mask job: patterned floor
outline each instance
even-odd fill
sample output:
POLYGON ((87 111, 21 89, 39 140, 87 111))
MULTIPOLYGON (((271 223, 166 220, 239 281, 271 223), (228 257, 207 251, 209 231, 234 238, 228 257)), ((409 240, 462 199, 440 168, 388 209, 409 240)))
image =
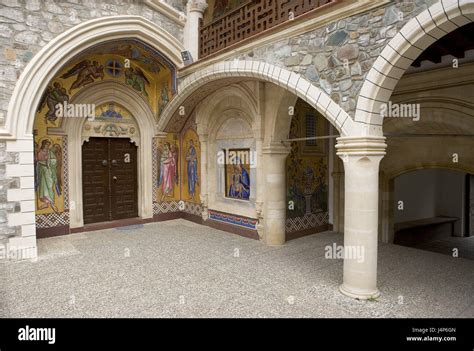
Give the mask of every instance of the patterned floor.
POLYGON ((358 301, 341 295, 337 290, 342 278, 342 261, 324 258, 325 245, 342 244, 343 235, 327 232, 291 241, 281 247, 268 247, 259 242, 179 219, 171 221, 39 240, 39 259, 35 262, 0 262, 0 317, 474 317, 474 268, 473 261, 401 246, 381 244, 379 248, 379 287, 383 295, 374 301, 358 301))

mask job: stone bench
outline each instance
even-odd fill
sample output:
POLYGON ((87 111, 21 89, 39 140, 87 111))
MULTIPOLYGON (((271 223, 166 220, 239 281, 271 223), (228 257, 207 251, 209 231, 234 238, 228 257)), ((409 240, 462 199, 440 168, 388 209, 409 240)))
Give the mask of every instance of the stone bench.
POLYGON ((450 235, 454 236, 454 225, 459 219, 458 217, 436 216, 438 217, 427 218, 416 220, 397 223, 394 226, 395 235, 393 243, 406 246, 412 246, 419 243, 429 241, 441 237, 446 236, 446 225, 449 225, 450 229, 450 235))

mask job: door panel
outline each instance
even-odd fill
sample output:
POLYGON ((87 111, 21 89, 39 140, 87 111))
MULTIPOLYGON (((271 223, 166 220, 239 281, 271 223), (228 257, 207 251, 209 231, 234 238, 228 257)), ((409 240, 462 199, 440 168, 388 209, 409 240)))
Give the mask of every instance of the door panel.
POLYGON ((100 138, 90 138, 89 142, 85 142, 82 147, 83 204, 83 215, 85 224, 105 221, 109 220, 110 214, 108 180, 108 166, 103 164, 104 159, 107 163, 108 157, 108 140, 100 138))
POLYGON ((465 236, 474 236, 474 175, 468 174, 469 180, 469 219, 468 217, 469 224, 469 228, 466 232, 465 236))
POLYGON ((84 222, 86 224, 121 219, 138 217, 137 153, 137 148, 129 139, 109 138, 90 138, 89 142, 85 142, 82 148, 83 182, 83 200, 84 222))
POLYGON ((113 139, 111 151, 111 176, 112 180, 111 193, 112 213, 113 219, 121 219, 134 217, 138 217, 137 206, 137 164, 136 160, 137 152, 137 148, 134 144, 130 143, 129 139, 113 139))

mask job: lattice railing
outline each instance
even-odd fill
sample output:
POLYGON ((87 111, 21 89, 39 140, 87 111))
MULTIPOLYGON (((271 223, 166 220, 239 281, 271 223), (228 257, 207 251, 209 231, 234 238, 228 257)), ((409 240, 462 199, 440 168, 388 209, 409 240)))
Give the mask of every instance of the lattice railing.
POLYGON ((285 22, 289 21, 329 3, 333 3, 337 0, 265 0, 261 1, 250 1, 236 9, 214 20, 209 24, 200 28, 200 59, 227 47, 285 22))

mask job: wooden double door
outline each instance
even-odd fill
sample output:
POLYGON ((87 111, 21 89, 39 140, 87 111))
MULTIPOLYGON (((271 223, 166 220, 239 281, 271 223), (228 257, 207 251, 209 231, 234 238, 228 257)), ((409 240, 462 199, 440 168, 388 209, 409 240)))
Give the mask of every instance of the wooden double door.
POLYGON ((82 146, 82 169, 83 191, 83 215, 85 224, 138 217, 138 192, 137 169, 137 147, 127 138, 92 138, 82 146))

